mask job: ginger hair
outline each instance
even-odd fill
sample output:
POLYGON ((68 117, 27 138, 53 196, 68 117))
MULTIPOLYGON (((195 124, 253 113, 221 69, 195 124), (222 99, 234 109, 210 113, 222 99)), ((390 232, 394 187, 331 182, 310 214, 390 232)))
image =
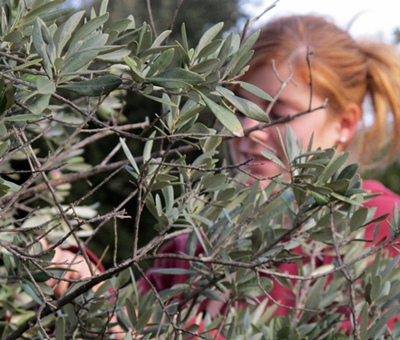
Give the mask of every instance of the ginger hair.
POLYGON ((296 15, 274 19, 261 30, 259 38, 254 47, 255 51, 254 57, 250 65, 250 71, 256 69, 257 64, 275 61, 277 64, 288 63, 292 69, 296 78, 309 83, 311 71, 313 92, 328 99, 329 111, 333 114, 340 114, 348 104, 353 103, 358 104, 362 112, 364 99, 369 96, 371 100, 374 117, 372 124, 368 124, 360 129, 361 143, 359 161, 365 165, 369 164, 378 159, 382 162, 381 151, 385 148, 386 155, 385 160, 389 160, 400 150, 400 143, 395 141, 400 133, 400 55, 394 46, 378 41, 356 41, 348 33, 323 17, 308 15, 296 15))

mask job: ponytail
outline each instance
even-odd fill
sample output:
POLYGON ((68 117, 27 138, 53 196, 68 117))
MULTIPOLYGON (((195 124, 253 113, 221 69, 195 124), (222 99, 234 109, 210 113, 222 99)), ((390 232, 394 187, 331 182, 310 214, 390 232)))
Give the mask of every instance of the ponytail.
POLYGON ((362 41, 358 43, 360 49, 367 59, 367 92, 371 99, 373 109, 374 119, 372 124, 366 128, 362 152, 363 158, 369 161, 377 160, 384 161, 388 161, 398 154, 400 146, 400 55, 394 46, 383 43, 362 41), (381 149, 386 152, 385 156, 379 155, 381 149))

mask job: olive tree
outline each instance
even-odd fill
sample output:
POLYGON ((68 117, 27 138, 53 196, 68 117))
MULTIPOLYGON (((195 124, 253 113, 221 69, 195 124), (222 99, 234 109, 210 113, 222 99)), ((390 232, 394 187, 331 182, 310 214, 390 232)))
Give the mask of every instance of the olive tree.
MULTIPOLYGON (((238 86, 274 104, 275 98, 240 79, 247 68, 259 32, 255 31, 246 38, 234 33, 222 35, 223 23, 215 25, 205 31, 195 46, 189 46, 185 25, 180 28, 180 39, 166 42, 171 31, 166 30, 156 36, 149 24, 135 22, 133 14, 108 26, 107 0, 89 14, 64 7, 62 0, 7 1, 2 2, 0 29, 0 176, 0 251, 0 317, 2 338, 60 339, 79 338, 214 338, 219 335, 229 339, 336 339, 349 336, 365 339, 388 335, 386 321, 400 312, 399 299, 400 286, 398 260, 386 257, 385 248, 394 243, 399 231, 398 213, 393 214, 393 238, 374 246, 362 239, 363 228, 372 221, 373 212, 361 205, 372 196, 362 190, 356 164, 347 164, 347 153, 336 153, 334 148, 323 150, 300 144, 289 127, 281 140, 287 159, 283 161, 267 150, 262 153, 265 158, 281 165, 286 176, 276 176, 266 188, 261 189, 258 180, 251 186, 243 164, 230 164, 221 154, 220 144, 245 135, 235 111, 260 122, 257 128, 269 128, 295 118, 297 114, 272 123, 262 109, 231 91, 232 86, 238 86), (92 238, 101 234, 107 222, 114 226, 114 241, 118 241, 120 221, 131 220, 131 234, 122 241, 129 256, 119 261, 114 248, 113 264, 104 269, 100 265, 107 248, 94 260, 86 249, 92 238), (145 263, 160 258, 178 259, 190 263, 189 268, 157 268, 158 273, 166 275, 187 275, 187 281, 158 292, 146 277, 145 263), (125 96, 133 94, 158 105, 159 111, 138 123, 127 123, 124 108, 125 96), (102 202, 96 199, 114 176, 126 176, 127 195, 108 211, 101 210, 102 202), (87 277, 71 278, 70 261, 53 261, 57 249, 72 249, 86 261, 93 274, 87 277), (274 313, 279 304, 267 293, 277 284, 290 288, 299 299, 284 318, 274 313), (188 236, 184 253, 172 254, 157 252, 165 242, 184 234, 188 236), (85 150, 98 148, 106 137, 110 152, 97 164, 86 163, 85 150), (205 300, 217 300, 224 306, 222 315, 212 318, 197 311, 205 300), (320 269, 313 265, 320 249, 329 249, 333 262, 320 269), (142 247, 139 242, 142 228, 154 228, 155 236, 142 247), (298 275, 280 272, 279 264, 288 262, 298 265, 298 275), (68 282, 68 287, 61 295, 54 292, 57 282, 68 282), (350 333, 341 332, 340 325, 346 318, 352 322, 350 333), (153 216, 153 225, 141 224, 145 210, 153 216), (145 293, 138 285, 139 279, 151 286, 145 293), (125 207, 135 202, 135 213, 128 214, 125 207), (300 246, 304 248, 303 256, 293 251, 300 246)), ((400 335, 398 327, 390 331, 394 339, 400 335)))

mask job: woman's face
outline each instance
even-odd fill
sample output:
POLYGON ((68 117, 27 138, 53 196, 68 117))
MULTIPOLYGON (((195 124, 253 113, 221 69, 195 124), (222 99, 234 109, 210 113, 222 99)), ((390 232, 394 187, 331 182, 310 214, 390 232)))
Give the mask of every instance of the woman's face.
MULTIPOLYGON (((253 160, 241 169, 251 173, 253 177, 249 178, 249 185, 257 178, 261 180, 261 184, 264 188, 269 182, 268 178, 278 175, 284 171, 279 165, 266 159, 261 155, 261 151, 266 150, 272 151, 283 163, 287 164, 281 145, 278 133, 278 129, 283 138, 285 137, 285 124, 290 125, 298 139, 302 141, 303 148, 307 148, 308 144, 314 132, 313 149, 331 147, 337 143, 340 137, 340 126, 339 115, 333 115, 323 108, 319 110, 303 115, 284 124, 275 125, 266 129, 254 131, 247 137, 232 139, 229 144, 234 164, 241 164, 252 159, 253 160)), ((296 81, 295 75, 280 94, 269 114, 271 121, 308 110, 310 101, 310 86, 302 81, 296 81)), ((262 65, 250 70, 242 80, 257 86, 272 96, 278 92, 282 84, 277 75, 270 65, 262 65)), ((254 102, 266 111, 270 103, 240 88, 236 94, 254 102)), ((323 105, 325 99, 312 93, 311 109, 317 108, 323 105)), ((242 115, 241 122, 245 130, 253 127, 259 123, 242 115)), ((277 72, 281 80, 286 80, 289 76, 289 68, 276 67, 277 72)))

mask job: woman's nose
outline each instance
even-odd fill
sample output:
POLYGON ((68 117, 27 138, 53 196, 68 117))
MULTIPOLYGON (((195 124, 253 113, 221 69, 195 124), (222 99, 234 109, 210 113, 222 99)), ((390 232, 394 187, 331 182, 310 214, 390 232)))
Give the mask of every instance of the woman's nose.
POLYGON ((262 142, 263 143, 265 143, 268 139, 270 137, 269 128, 261 128, 262 123, 259 122, 255 120, 245 117, 245 118, 241 120, 243 128, 247 137, 254 140, 258 140, 262 142))

